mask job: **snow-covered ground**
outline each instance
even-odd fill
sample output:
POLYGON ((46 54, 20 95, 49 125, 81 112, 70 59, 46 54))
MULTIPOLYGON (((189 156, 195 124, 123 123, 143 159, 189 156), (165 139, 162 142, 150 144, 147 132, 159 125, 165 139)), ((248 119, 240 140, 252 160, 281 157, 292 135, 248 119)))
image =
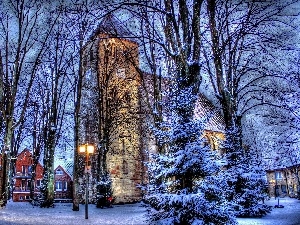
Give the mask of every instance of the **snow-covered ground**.
MULTIPOLYGON (((273 208, 271 213, 261 218, 242 218, 244 219, 238 218, 237 220, 239 223, 239 225, 300 225, 300 200, 293 199, 288 197, 284 198, 280 198, 279 203, 279 204, 284 206, 284 208, 273 208)), ((278 203, 273 197, 271 200, 264 202, 269 205, 274 206, 278 203)))
POLYGON ((106 208, 102 209, 98 208, 94 205, 89 205, 88 215, 88 219, 85 219, 85 209, 84 205, 80 205, 80 211, 72 211, 72 203, 56 203, 54 208, 45 208, 33 207, 30 203, 14 202, 9 202, 6 208, 0 211, 0 225, 51 225, 58 224, 56 225, 89 224, 103 225, 107 224, 126 225, 140 225, 147 224, 145 221, 146 209, 140 204, 117 205, 112 208, 106 208))
MULTIPOLYGON (((68 203, 57 203, 54 208, 42 208, 34 207, 28 203, 9 202, 6 208, 0 211, 0 225, 31 225, 35 224, 44 225, 50 225, 57 224, 61 225, 82 224, 91 224, 103 225, 107 224, 126 225, 140 225, 147 224, 146 213, 146 209, 140 204, 117 205, 112 208, 99 209, 94 206, 96 205, 89 205, 89 218, 85 220, 85 214, 84 205, 80 205, 80 211, 76 212, 72 211, 72 204, 68 203)), ((284 208, 274 208, 270 214, 262 218, 252 218, 254 219, 240 218, 237 219, 240 225, 300 225, 300 201, 295 199, 285 198, 280 200, 280 204, 284 206, 284 208)), ((265 203, 274 206, 277 204, 277 200, 273 198, 265 203)))

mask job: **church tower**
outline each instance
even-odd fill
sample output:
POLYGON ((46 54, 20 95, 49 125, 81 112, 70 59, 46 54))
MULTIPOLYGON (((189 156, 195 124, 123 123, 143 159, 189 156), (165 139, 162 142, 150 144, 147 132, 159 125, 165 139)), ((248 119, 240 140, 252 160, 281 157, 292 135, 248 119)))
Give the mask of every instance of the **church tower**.
MULTIPOLYGON (((139 94, 140 79, 136 69, 139 65, 138 44, 129 39, 129 32, 124 29, 120 21, 112 15, 108 15, 103 19, 98 28, 94 33, 84 49, 84 67, 85 75, 83 85, 82 104, 86 104, 84 108, 90 108, 88 115, 80 114, 83 117, 81 126, 87 135, 97 147, 97 152, 92 163, 93 172, 93 177, 97 178, 103 167, 109 174, 112 181, 112 191, 117 203, 124 202, 133 202, 141 200, 141 191, 137 186, 141 184, 142 180, 141 135, 140 107, 139 94), (85 125, 84 121, 88 121, 89 125, 85 125)), ((84 136, 83 134, 80 141, 84 142, 84 136)))

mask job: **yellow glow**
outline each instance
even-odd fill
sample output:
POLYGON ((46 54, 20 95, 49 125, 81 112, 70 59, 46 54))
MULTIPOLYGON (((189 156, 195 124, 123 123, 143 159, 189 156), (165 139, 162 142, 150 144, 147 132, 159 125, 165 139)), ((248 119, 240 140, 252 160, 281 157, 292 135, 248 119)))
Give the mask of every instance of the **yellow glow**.
POLYGON ((92 154, 94 153, 94 146, 92 145, 87 145, 87 153, 92 154))
POLYGON ((80 145, 79 148, 79 153, 85 153, 85 145, 80 145))

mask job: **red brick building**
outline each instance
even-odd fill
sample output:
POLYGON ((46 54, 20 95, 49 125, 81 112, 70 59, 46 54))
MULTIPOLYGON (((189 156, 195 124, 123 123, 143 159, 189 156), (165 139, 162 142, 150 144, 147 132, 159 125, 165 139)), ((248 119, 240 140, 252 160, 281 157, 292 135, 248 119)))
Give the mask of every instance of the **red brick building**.
POLYGON ((59 165, 54 171, 55 179, 55 195, 54 197, 56 201, 70 199, 72 199, 72 180, 69 174, 59 165))
MULTIPOLYGON (((17 157, 16 164, 14 180, 13 199, 13 201, 29 201, 30 199, 30 187, 32 175, 32 164, 33 162, 32 155, 28 149, 24 149, 17 157)), ((41 185, 41 181, 43 176, 43 168, 42 166, 39 162, 38 164, 35 171, 36 175, 34 182, 34 194, 37 195, 39 191, 39 186, 41 185)))

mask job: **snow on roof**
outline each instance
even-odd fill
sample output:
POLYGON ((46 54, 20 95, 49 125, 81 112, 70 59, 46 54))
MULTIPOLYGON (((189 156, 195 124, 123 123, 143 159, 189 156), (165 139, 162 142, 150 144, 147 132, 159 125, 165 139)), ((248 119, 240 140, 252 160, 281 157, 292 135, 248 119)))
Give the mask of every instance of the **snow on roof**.
POLYGON ((55 159, 54 164, 54 168, 56 168, 55 171, 60 165, 64 170, 71 178, 72 180, 73 178, 73 159, 56 158, 55 159))
POLYGON ((225 124, 223 116, 221 114, 216 108, 203 94, 199 94, 199 96, 195 106, 194 113, 195 119, 200 118, 198 119, 204 118, 202 117, 207 118, 207 121, 204 128, 206 130, 222 132, 226 131, 225 130, 225 124))
POLYGON ((72 176, 67 172, 63 166, 59 165, 53 170, 56 171, 58 169, 60 169, 72 179, 72 176))

